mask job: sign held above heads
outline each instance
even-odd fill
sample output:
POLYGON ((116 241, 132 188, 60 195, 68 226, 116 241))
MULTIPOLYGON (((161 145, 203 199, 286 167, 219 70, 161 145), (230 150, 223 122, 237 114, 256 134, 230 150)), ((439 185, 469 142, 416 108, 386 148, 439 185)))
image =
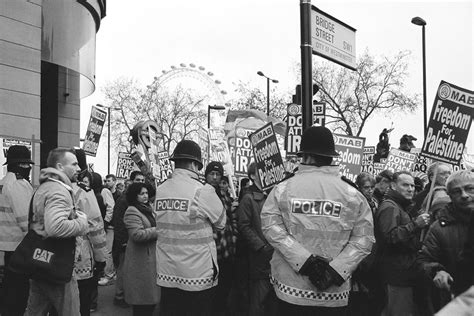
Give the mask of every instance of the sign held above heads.
POLYGON ((119 152, 118 155, 117 164, 116 177, 120 179, 129 179, 131 172, 136 169, 135 168, 133 160, 130 158, 130 154, 125 152, 119 152))
POLYGON ((83 145, 83 149, 86 154, 95 157, 97 153, 98 148, 100 139, 107 115, 107 112, 102 110, 95 106, 92 106, 90 119, 86 133, 85 139, 83 145))
POLYGON ((474 115, 474 91, 467 90, 444 81, 441 81, 436 95, 421 154, 426 157, 452 164, 459 165, 463 154, 471 125, 474 115))
MULTIPOLYGON (((285 140, 286 154, 289 155, 296 155, 299 150, 301 140, 302 130, 302 115, 301 106, 294 104, 289 104, 287 107, 287 131, 285 140)), ((313 117, 313 124, 324 126, 325 122, 325 102, 317 102, 313 101, 312 111, 313 117)))
POLYGON ((341 174, 353 182, 355 182, 357 175, 361 172, 364 152, 365 142, 365 138, 351 136, 345 135, 333 134, 335 145, 336 151, 341 155, 335 159, 335 163, 339 165, 341 174))
POLYGON ((278 145, 275 133, 273 128, 273 124, 270 122, 253 133, 249 135, 250 142, 251 142, 259 176, 263 190, 268 190, 285 178, 285 167, 278 145))
POLYGON ((315 54, 332 61, 352 70, 356 70, 356 44, 355 35, 356 29, 333 17, 314 6, 311 6, 311 44, 314 55, 315 54))

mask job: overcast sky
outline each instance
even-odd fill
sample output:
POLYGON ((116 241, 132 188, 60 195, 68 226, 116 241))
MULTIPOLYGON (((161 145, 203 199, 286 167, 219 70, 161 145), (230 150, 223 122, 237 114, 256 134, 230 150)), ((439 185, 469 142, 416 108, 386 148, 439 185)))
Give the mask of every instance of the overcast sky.
MULTIPOLYGON (((281 82, 276 87, 283 92, 292 91, 300 79, 295 76, 295 68, 300 59, 300 40, 299 1, 293 0, 226 1, 210 0, 192 1, 188 0, 171 1, 142 0, 133 3, 122 1, 107 1, 107 15, 103 20, 97 36, 96 67, 96 93, 82 100, 81 119, 81 137, 85 136, 91 105, 105 102, 100 90, 107 82, 123 76, 135 78, 146 85, 172 65, 179 67, 180 63, 193 63, 213 72, 215 78, 222 81, 221 88, 231 92, 234 82, 249 82, 266 90, 266 80, 255 73, 260 70, 281 82)), ((411 50, 409 77, 406 82, 407 92, 422 94, 422 62, 421 27, 410 22, 413 17, 420 16, 426 21, 427 91, 428 116, 429 116, 438 85, 443 80, 470 90, 474 90, 473 79, 473 1, 333 1, 312 1, 313 5, 356 29, 356 52, 361 55, 365 49, 377 56, 392 56, 402 50, 411 50)), ((364 129, 362 136, 366 138, 366 145, 376 145, 380 131, 393 123, 395 128, 390 137, 391 146, 398 147, 401 134, 411 134, 417 137, 416 146, 422 147, 423 112, 421 103, 419 109, 413 114, 399 114, 388 117, 381 115, 374 117, 364 129)), ((103 175, 106 171, 106 141, 104 137, 97 159, 89 159, 103 175)), ((474 132, 472 127, 468 144, 470 154, 474 152, 474 132)), ((115 158, 110 171, 115 172, 115 158)), ((313 61, 322 58, 313 54, 313 61)))

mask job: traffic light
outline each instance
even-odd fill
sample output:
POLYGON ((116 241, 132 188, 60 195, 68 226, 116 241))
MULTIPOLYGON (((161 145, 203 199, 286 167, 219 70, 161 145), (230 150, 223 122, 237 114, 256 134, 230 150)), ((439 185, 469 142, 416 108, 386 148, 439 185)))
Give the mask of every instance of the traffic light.
MULTIPOLYGON (((296 94, 292 96, 292 103, 296 104, 301 105, 302 89, 301 85, 297 85, 296 88, 296 94)), ((313 96, 319 91, 319 87, 317 84, 313 84, 312 90, 313 96)))

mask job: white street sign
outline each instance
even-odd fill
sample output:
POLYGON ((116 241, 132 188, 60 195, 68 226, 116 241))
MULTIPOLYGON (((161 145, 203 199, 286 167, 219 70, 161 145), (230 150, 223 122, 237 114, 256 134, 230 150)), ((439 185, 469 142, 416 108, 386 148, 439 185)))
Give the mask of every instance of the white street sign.
POLYGON ((313 53, 337 63, 350 69, 355 70, 356 66, 356 46, 355 35, 356 29, 344 23, 313 6, 312 5, 311 16, 311 27, 312 47, 313 53))

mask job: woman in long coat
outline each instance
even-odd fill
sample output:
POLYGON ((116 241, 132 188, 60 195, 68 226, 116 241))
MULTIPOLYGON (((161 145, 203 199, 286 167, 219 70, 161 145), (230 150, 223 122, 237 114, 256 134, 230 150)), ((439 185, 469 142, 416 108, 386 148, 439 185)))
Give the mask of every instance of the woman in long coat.
POLYGON ((125 213, 123 221, 128 231, 129 240, 126 247, 124 265, 124 289, 126 302, 133 305, 133 315, 139 315, 141 316, 152 315, 155 305, 159 303, 160 297, 160 289, 156 282, 156 243, 157 237, 156 224, 152 209, 149 202, 147 185, 143 183, 132 183, 127 190, 126 196, 129 206, 125 213))

